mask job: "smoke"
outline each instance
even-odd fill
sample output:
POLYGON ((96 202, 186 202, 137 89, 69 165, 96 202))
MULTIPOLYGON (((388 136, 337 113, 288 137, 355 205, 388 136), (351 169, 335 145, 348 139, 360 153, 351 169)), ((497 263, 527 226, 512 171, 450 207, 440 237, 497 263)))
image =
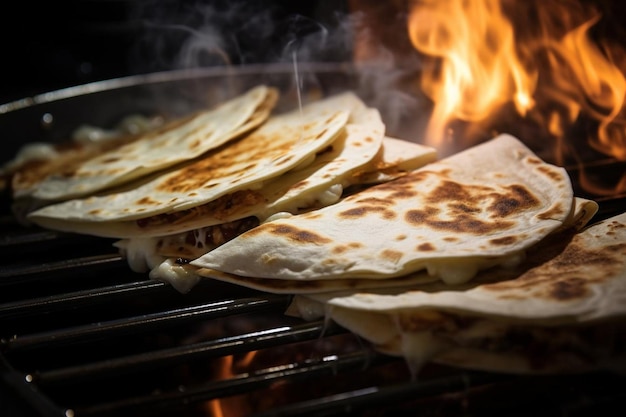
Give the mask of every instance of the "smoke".
POLYGON ((406 35, 406 12, 393 7, 394 2, 380 2, 376 0, 341 2, 317 1, 319 2, 220 0, 197 0, 185 1, 163 0, 137 1, 132 12, 134 19, 143 22, 143 31, 136 44, 131 58, 136 72, 144 73, 167 70, 217 66, 233 66, 263 63, 273 64, 286 63, 293 64, 296 71, 307 63, 348 63, 354 65, 361 75, 355 90, 371 105, 380 110, 391 133, 401 126, 414 130, 415 115, 419 110, 420 102, 413 91, 406 90, 407 74, 414 74, 419 63, 406 35))
POLYGON ((311 6, 307 9, 295 11, 280 2, 264 1, 229 1, 225 0, 197 1, 148 0, 134 3, 131 13, 134 19, 142 22, 143 30, 135 45, 130 59, 137 72, 147 72, 224 65, 240 65, 260 63, 290 62, 296 52, 300 61, 333 62, 349 60, 351 48, 349 28, 344 24, 345 11, 340 8, 330 11, 311 6))

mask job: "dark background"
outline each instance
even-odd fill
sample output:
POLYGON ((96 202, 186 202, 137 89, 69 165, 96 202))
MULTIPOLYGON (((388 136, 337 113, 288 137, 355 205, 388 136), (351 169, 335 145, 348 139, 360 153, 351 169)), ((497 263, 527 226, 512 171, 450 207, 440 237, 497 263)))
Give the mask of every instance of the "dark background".
MULTIPOLYGON (((260 0, 256 1, 200 0, 74 0, 45 2, 23 1, 11 2, 11 9, 5 9, 0 18, 1 73, 0 104, 27 96, 79 84, 122 76, 195 66, 231 65, 273 62, 283 59, 286 51, 294 41, 312 33, 322 36, 333 35, 348 7, 344 1, 298 1, 260 0), (192 36, 197 40, 188 50, 182 47, 192 36)), ((325 47, 325 57, 306 57, 319 60, 345 60, 348 49, 344 44, 325 47)))
MULTIPOLYGON (((367 24, 386 48, 398 50, 404 48, 402 36, 406 36, 405 25, 396 11, 406 7, 408 0, 164 0, 72 0, 37 2, 30 0, 12 1, 0 15, 0 104, 28 96, 61 88, 121 76, 200 66, 254 64, 290 60, 290 52, 297 47, 301 61, 349 61, 353 59, 353 30, 349 26, 356 10, 366 10, 367 24)), ((619 0, 550 0, 563 3, 594 5, 604 17, 593 29, 600 38, 610 38, 626 44, 626 2, 619 0)), ((532 9, 532 2, 541 0, 529 0, 528 7, 532 9)), ((502 0, 504 4, 517 0, 502 0)))

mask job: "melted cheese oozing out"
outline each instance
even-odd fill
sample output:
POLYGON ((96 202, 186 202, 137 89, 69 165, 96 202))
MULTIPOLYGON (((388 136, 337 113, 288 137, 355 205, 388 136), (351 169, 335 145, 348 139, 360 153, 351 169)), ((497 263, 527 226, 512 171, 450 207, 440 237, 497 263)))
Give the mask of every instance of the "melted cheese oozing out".
POLYGON ((101 142, 119 137, 126 134, 136 134, 149 131, 163 124, 163 119, 159 117, 150 118, 140 115, 131 115, 121 120, 114 129, 104 129, 99 127, 88 125, 81 125, 72 133, 72 140, 77 143, 87 144, 101 142))
POLYGON ((170 258, 162 262, 150 271, 149 276, 151 279, 166 282, 173 286, 177 290, 182 293, 188 293, 201 279, 201 277, 194 273, 194 268, 187 265, 178 264, 175 260, 170 258))
POLYGON ((1 167, 0 171, 9 170, 26 162, 33 160, 50 160, 58 156, 58 153, 52 144, 36 142, 34 143, 26 144, 19 149, 14 159, 10 161, 1 167))
POLYGON ((142 273, 149 272, 149 279, 157 280, 168 283, 181 293, 187 293, 200 281, 201 277, 195 274, 193 267, 186 265, 180 265, 173 259, 169 259, 157 253, 157 246, 158 238, 134 238, 121 240, 115 243, 115 246, 119 248, 122 254, 127 260, 129 267, 135 272, 142 273))
POLYGON ((430 331, 421 331, 419 332, 411 332, 401 333, 401 352, 405 359, 413 375, 417 375, 420 369, 435 356, 442 351, 448 348, 449 344, 442 339, 436 336, 430 331))
POLYGON ((133 238, 131 239, 124 239, 117 242, 113 245, 120 249, 120 251, 127 261, 129 266, 134 272, 143 273, 147 272, 157 266, 167 258, 157 253, 157 238, 133 238))
POLYGON ((525 258, 525 251, 519 251, 508 256, 491 260, 478 258, 437 260, 433 260, 426 263, 426 268, 429 275, 439 278, 447 284, 452 285, 456 285, 465 283, 472 279, 481 270, 496 266, 501 266, 509 268, 519 265, 525 258))

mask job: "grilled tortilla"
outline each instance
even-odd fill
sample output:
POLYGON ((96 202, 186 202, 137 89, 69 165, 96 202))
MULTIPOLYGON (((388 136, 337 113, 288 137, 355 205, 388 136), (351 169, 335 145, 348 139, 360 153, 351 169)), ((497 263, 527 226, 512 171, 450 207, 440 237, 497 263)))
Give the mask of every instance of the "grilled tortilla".
POLYGON ((277 101, 278 93, 276 89, 265 86, 258 86, 213 108, 201 111, 186 117, 174 120, 164 126, 148 131, 133 140, 87 158, 72 166, 59 167, 61 172, 46 173, 45 178, 38 178, 36 184, 20 184, 21 197, 27 193, 37 200, 64 200, 87 195, 122 184, 196 157, 229 141, 261 125, 269 116, 277 101))
POLYGON ((140 182, 126 185, 122 189, 87 198, 71 200, 39 209, 28 216, 29 220, 47 228, 116 238, 158 236, 191 230, 199 226, 195 220, 205 218, 207 213, 219 211, 222 217, 219 221, 223 222, 231 208, 257 204, 263 197, 257 190, 265 183, 291 170, 303 168, 314 160, 316 154, 326 148, 337 139, 348 121, 351 111, 334 107, 330 98, 327 106, 309 106, 269 118, 261 127, 246 136, 212 151, 195 160, 140 182))
POLYGON ((249 277, 302 280, 356 278, 382 279, 396 277, 422 270, 451 284, 466 282, 480 270, 497 265, 514 264, 523 259, 524 251, 571 219, 574 200, 571 184, 564 169, 543 162, 518 140, 510 135, 502 135, 487 142, 421 168, 397 179, 354 194, 331 206, 288 218, 265 223, 243 234, 192 262, 194 266, 249 277))
MULTIPOLYGON (((418 288, 423 284, 438 281, 438 278, 434 277, 423 271, 395 278, 379 279, 363 279, 353 278, 306 280, 292 280, 265 278, 245 277, 205 268, 195 269, 188 265, 184 265, 187 276, 182 277, 180 281, 188 279, 190 274, 231 283, 242 286, 273 293, 292 294, 312 294, 330 292, 344 289, 359 290, 374 288, 409 287, 418 288)), ((563 229, 580 230, 585 227, 598 210, 598 204, 594 201, 576 197, 574 213, 570 222, 563 229)))
POLYGON ((380 168, 384 170, 384 178, 388 180, 406 174, 405 169, 414 169, 436 159, 436 153, 433 148, 389 138, 384 138, 376 156, 372 158, 379 144, 373 131, 361 125, 348 124, 340 138, 333 142, 332 147, 320 153, 313 163, 303 169, 286 173, 257 190, 249 191, 263 196, 256 204, 235 206, 229 209, 227 214, 215 207, 193 222, 198 228, 185 232, 156 237, 124 239, 115 243, 120 248, 134 271, 143 272, 150 270, 150 278, 166 280, 182 292, 187 292, 200 280, 194 272, 196 268, 185 264, 183 260, 195 259, 243 232, 273 218, 289 216, 332 204, 339 200, 344 189, 366 179, 383 180, 376 174, 380 168), (395 147, 400 147, 404 152, 402 156, 398 156, 395 147))
POLYGON ((358 290, 301 295, 297 296, 288 310, 288 314, 311 319, 327 316, 373 343, 376 349, 386 353, 405 357, 417 371, 427 361, 474 369, 520 373, 576 372, 601 369, 623 371, 626 334, 626 212, 589 226, 578 233, 575 228, 562 230, 549 236, 530 249, 525 263, 515 268, 496 268, 481 272, 471 283, 453 287, 436 283, 424 285, 362 291, 358 290))

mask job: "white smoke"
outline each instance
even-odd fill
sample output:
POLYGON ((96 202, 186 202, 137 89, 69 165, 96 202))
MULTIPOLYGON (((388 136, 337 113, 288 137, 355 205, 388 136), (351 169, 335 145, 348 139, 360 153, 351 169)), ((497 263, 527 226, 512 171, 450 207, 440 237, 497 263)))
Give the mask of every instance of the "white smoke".
POLYGON ((357 91, 366 101, 380 110, 390 131, 397 131, 400 126, 407 126, 407 118, 414 126, 416 113, 422 103, 403 85, 407 80, 407 74, 414 73, 419 64, 414 54, 399 53, 392 37, 406 37, 402 16, 397 16, 397 24, 387 26, 378 24, 374 29, 371 24, 377 17, 359 10, 349 10, 343 2, 318 2, 304 13, 285 10, 279 2, 259 1, 198 0, 183 2, 167 0, 151 0, 138 3, 134 13, 137 18, 144 22, 144 33, 137 43, 134 58, 139 72, 146 72, 216 66, 232 66, 263 63, 289 63, 302 70, 307 63, 344 63, 356 66, 361 76, 357 91), (362 48, 367 45, 366 55, 356 53, 355 47, 362 48), (382 37, 380 30, 388 31, 382 37))

